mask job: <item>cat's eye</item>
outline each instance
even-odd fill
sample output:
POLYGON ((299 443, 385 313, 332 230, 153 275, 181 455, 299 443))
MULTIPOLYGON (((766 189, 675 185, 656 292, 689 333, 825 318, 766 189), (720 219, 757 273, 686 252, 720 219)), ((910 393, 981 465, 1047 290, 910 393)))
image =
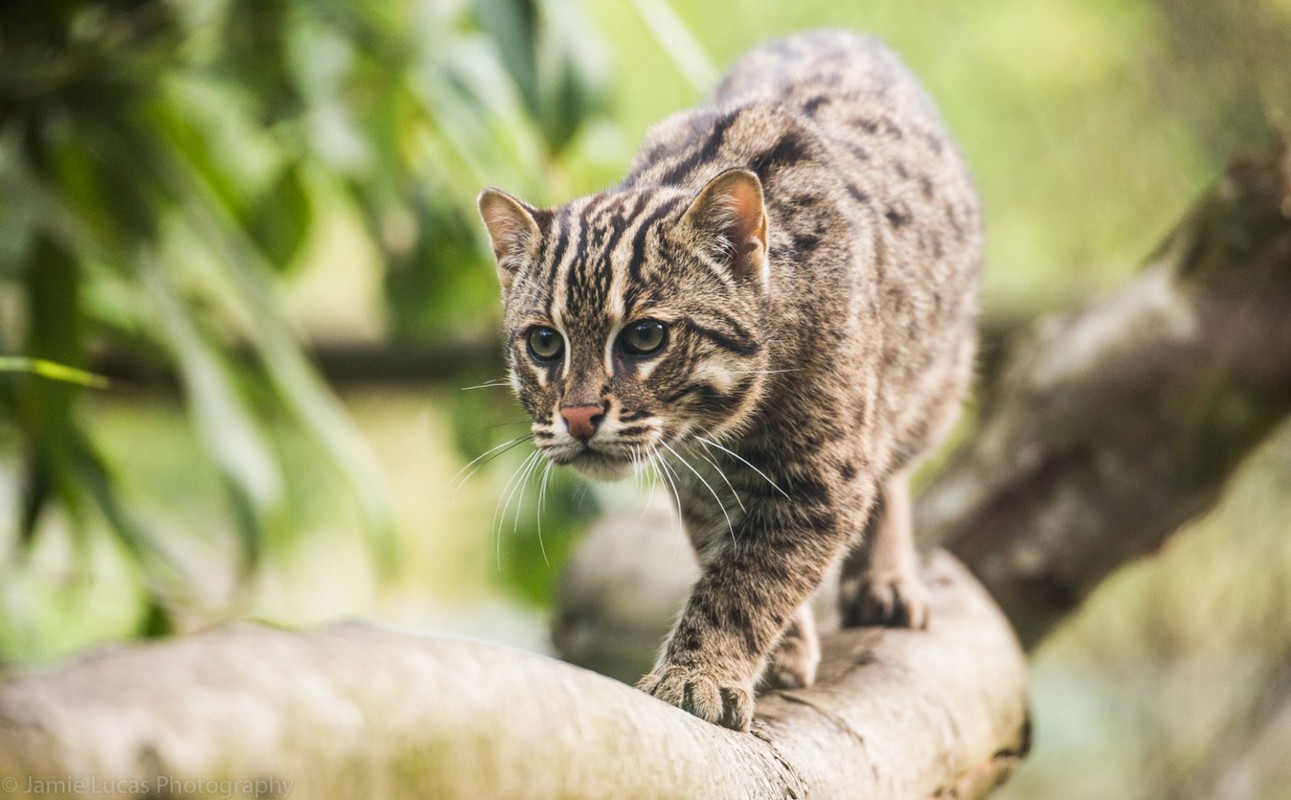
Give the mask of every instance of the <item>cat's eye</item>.
POLYGON ((538 326, 531 329, 527 337, 527 344, 531 357, 540 362, 552 362, 559 358, 563 351, 563 339, 557 331, 551 328, 538 326))
POLYGON ((661 321, 648 319, 633 323, 624 329, 620 337, 620 346, 627 353, 634 356, 648 356, 659 352, 667 341, 667 327, 661 321))

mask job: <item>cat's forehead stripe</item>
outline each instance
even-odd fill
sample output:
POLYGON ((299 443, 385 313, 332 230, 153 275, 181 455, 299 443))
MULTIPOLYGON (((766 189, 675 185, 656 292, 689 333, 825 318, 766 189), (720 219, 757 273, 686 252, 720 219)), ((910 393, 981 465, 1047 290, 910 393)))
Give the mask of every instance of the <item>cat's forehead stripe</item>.
POLYGON ((592 333, 602 333, 601 329, 613 324, 622 316, 629 279, 639 279, 646 234, 665 214, 676 206, 676 198, 666 198, 651 208, 657 197, 653 192, 623 192, 600 194, 562 208, 556 218, 555 240, 548 268, 550 279, 549 316, 592 333), (623 260, 628 260, 628 274, 621 274, 623 260), (631 241, 630 250, 624 252, 625 240, 631 241))
POLYGON ((610 236, 606 243, 603 255, 603 259, 608 263, 623 234, 641 212, 648 197, 643 194, 637 194, 630 208, 624 202, 614 208, 618 212, 621 208, 621 213, 611 216, 608 220, 611 230, 610 236))
MULTIPOLYGON (((645 195, 638 195, 627 218, 620 216, 609 219, 610 232, 599 258, 604 270, 610 277, 606 301, 611 326, 616 326, 623 321, 624 311, 624 300, 626 276, 624 271, 616 265, 615 252, 618 247, 633 218, 638 215, 646 200, 645 195)), ((607 341, 607 365, 612 351, 607 341)))
POLYGON ((664 200, 645 218, 637 229, 632 241, 631 253, 628 260, 629 282, 635 284, 641 280, 641 270, 645 257, 646 238, 651 229, 661 220, 674 212, 683 199, 678 195, 664 200))
POLYGON ((568 208, 559 208, 555 214, 551 229, 554 233, 554 242, 549 249, 548 253, 543 254, 549 256, 546 266, 546 282, 548 286, 552 285, 557 267, 562 259, 568 245, 568 208))
POLYGON ((563 326, 567 324, 568 315, 575 310, 571 306, 577 302, 577 290, 561 277, 568 275, 580 261, 580 244, 579 239, 582 234, 581 221, 577 215, 564 213, 559 243, 564 243, 563 247, 558 246, 551 265, 552 274, 549 312, 552 318, 563 326))
POLYGON ((583 209, 583 215, 589 219, 595 219, 598 210, 610 197, 609 192, 601 192, 589 198, 583 209))

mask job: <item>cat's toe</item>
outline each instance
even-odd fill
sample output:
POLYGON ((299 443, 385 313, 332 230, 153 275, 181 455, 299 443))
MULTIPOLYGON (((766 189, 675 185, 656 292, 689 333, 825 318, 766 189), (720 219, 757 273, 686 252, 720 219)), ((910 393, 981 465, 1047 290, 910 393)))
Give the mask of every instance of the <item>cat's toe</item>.
POLYGON ((694 667, 670 665, 661 670, 647 675, 638 682, 637 688, 711 723, 737 730, 748 731, 751 727, 753 707, 753 695, 750 686, 737 684, 732 681, 720 681, 716 676, 694 667))
POLYGON ((894 573, 885 575, 847 581, 840 587, 840 608, 843 625, 850 627, 872 625, 923 629, 927 627, 930 614, 930 597, 927 589, 917 576, 894 573))

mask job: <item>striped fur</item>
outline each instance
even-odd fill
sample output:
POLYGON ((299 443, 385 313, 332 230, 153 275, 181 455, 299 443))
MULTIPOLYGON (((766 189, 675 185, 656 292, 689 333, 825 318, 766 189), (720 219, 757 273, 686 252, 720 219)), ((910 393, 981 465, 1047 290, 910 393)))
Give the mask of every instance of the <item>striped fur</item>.
POLYGON ((549 459, 597 477, 617 478, 651 459, 678 491, 682 516, 705 570, 656 667, 641 687, 712 722, 746 729, 751 717, 753 684, 764 671, 775 684, 810 685, 818 655, 810 618, 802 609, 830 565, 855 544, 845 562, 843 612, 848 622, 921 626, 927 607, 916 575, 904 477, 918 458, 945 437, 969 381, 975 345, 976 281, 981 249, 978 206, 967 172, 926 96, 893 55, 872 39, 832 32, 801 35, 762 46, 739 61, 703 106, 667 119, 649 133, 625 180, 616 187, 553 209, 538 209, 493 189, 481 194, 481 212, 491 235, 503 288, 507 355, 519 398, 534 421, 535 441, 549 459), (642 319, 666 325, 667 342, 656 355, 634 356, 622 338, 642 319), (586 443, 573 435, 561 409, 603 405, 596 431, 586 443), (536 360, 526 343, 536 326, 559 332, 564 350, 555 361, 536 360))

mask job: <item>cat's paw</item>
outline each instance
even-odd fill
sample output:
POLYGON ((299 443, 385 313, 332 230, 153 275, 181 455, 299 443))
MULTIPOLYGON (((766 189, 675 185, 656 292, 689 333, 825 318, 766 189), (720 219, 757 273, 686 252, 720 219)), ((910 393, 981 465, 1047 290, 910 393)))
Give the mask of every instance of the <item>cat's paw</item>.
POLYGON ((787 689, 811 687, 814 683, 821 655, 819 640, 814 636, 802 636, 795 630, 791 630, 780 641, 768 660, 767 668, 763 680, 766 689, 787 689))
POLYGON ((737 730, 746 731, 750 729, 754 704, 752 687, 719 680, 717 676, 694 667, 675 665, 669 665, 659 671, 646 675, 637 684, 637 688, 709 722, 737 730))
POLYGON ((840 586, 840 609, 843 625, 849 627, 872 625, 923 629, 927 627, 930 611, 930 596, 926 587, 914 572, 892 571, 844 580, 840 586))

